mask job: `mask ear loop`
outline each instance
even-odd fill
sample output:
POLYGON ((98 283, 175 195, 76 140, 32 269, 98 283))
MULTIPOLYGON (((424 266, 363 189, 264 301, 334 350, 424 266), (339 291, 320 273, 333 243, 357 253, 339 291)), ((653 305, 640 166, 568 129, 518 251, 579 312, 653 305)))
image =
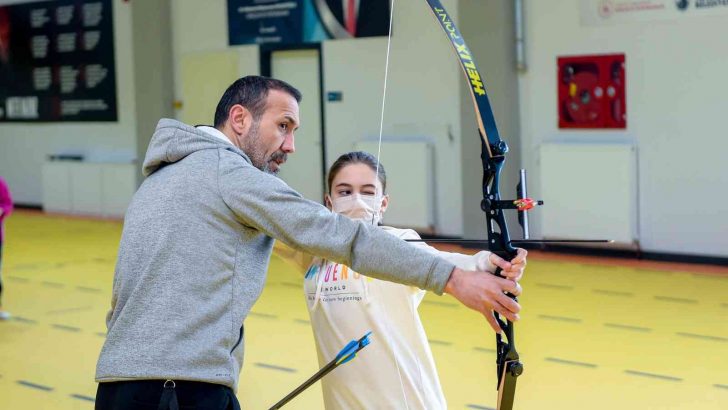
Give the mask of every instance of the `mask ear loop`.
POLYGON ((374 212, 372 212, 372 220, 370 221, 372 226, 377 226, 378 224, 376 220, 377 216, 379 216, 380 217, 379 219, 381 220, 381 215, 377 215, 381 213, 381 201, 379 201, 379 205, 374 208, 374 212))

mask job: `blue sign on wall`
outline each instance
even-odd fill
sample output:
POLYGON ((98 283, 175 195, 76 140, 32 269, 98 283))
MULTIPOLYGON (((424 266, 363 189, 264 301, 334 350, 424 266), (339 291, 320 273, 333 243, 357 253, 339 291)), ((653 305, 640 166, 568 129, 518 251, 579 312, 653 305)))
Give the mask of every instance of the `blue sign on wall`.
POLYGON ((389 11, 389 0, 228 0, 228 18, 229 44, 262 44, 266 43, 287 44, 315 43, 328 39, 380 36, 388 35, 389 11))
POLYGON ((291 0, 276 0, 272 1, 250 0, 228 0, 228 18, 229 44, 256 44, 271 43, 292 44, 301 43, 303 38, 303 29, 302 8, 299 1, 291 0))

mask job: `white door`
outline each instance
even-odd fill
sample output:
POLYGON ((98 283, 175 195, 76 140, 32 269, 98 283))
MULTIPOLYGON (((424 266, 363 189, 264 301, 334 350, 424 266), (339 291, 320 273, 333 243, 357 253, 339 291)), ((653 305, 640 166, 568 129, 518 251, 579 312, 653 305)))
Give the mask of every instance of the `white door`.
POLYGON ((289 83, 302 92, 303 99, 300 105, 300 116, 301 126, 295 135, 295 153, 289 156, 287 162, 283 165, 279 176, 289 185, 308 199, 319 202, 323 202, 324 188, 323 166, 321 109, 319 50, 289 50, 275 51, 271 53, 271 76, 289 83))

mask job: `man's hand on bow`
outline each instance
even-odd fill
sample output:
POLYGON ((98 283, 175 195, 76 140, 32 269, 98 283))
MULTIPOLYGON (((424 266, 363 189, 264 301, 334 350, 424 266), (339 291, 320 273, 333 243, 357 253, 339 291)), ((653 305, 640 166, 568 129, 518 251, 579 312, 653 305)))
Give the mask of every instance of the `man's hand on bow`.
POLYGON ((517 296, 521 293, 521 286, 514 280, 501 278, 487 272, 468 271, 455 267, 445 287, 445 292, 453 296, 464 305, 483 314, 495 332, 501 333, 501 328, 493 315, 494 311, 514 322, 519 319, 520 306, 517 302, 505 295, 505 291, 517 296))

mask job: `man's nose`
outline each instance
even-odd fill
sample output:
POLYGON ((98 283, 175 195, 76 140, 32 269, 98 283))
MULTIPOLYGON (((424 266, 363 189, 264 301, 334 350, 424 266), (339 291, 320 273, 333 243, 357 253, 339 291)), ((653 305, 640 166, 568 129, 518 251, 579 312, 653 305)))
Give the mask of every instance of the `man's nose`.
POLYGON ((294 135, 293 134, 289 134, 285 139, 283 144, 281 148, 283 152, 290 153, 294 153, 295 151, 294 135))

